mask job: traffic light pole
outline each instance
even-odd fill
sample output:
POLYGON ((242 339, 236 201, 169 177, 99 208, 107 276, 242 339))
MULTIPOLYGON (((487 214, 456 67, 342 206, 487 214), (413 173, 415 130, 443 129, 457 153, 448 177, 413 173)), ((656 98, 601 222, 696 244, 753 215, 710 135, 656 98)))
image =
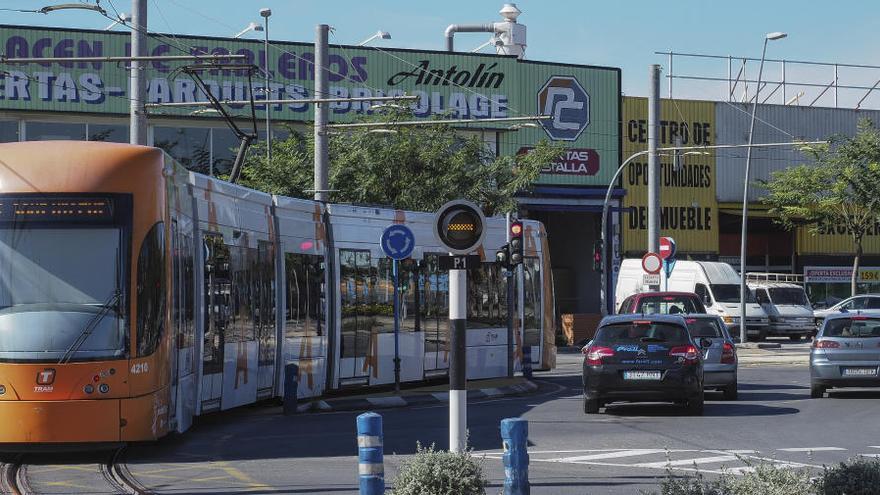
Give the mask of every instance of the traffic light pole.
MULTIPOLYGON (((501 268, 505 270, 507 311, 507 376, 511 379, 514 375, 514 305, 514 299, 515 295, 514 286, 515 281, 512 270, 506 265, 501 268)), ((511 238, 511 233, 510 229, 511 221, 511 213, 506 213, 506 241, 509 245, 511 238)))
POLYGON ((467 308, 466 304, 467 286, 467 271, 454 269, 449 271, 449 302, 450 340, 449 344, 450 352, 449 375, 450 384, 449 401, 449 451, 454 452, 461 452, 466 449, 467 439, 467 401, 466 378, 466 328, 467 308))

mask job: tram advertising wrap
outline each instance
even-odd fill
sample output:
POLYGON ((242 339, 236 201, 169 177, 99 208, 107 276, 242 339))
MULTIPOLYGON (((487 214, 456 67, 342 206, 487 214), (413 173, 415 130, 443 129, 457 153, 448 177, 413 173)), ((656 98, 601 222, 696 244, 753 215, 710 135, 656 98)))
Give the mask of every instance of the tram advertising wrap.
MULTIPOLYGON (((269 195, 186 170, 157 148, 76 140, 0 144, 0 328, 0 448, 4 444, 58 444, 152 440, 189 429, 194 416, 283 396, 283 367, 294 362, 299 368, 298 397, 318 397, 329 391, 394 384, 394 354, 392 265, 375 240, 389 224, 404 224, 414 232, 416 244, 411 258, 400 262, 401 302, 400 354, 402 381, 412 383, 446 376, 448 368, 448 272, 439 269, 439 257, 447 252, 433 237, 433 214, 317 202, 269 195)), ((513 349, 517 368, 528 357, 535 368, 547 369, 555 364, 554 319, 547 237, 540 222, 525 219, 524 283, 515 289, 519 305, 513 349)), ((499 265, 485 262, 468 276, 467 376, 487 378, 507 376, 506 280, 499 265)), ((486 218, 483 241, 476 249, 484 258, 505 244, 505 219, 486 218)))
MULTIPOLYGON (((715 150, 706 150, 696 154, 681 156, 680 168, 676 169, 672 155, 667 152, 660 156, 661 170, 660 182, 661 194, 661 235, 674 237, 679 252, 683 254, 717 254, 719 239, 718 213, 715 183, 715 150)), ((715 123, 715 104, 710 102, 661 99, 660 147, 683 146, 714 145, 715 123)), ((621 223, 623 250, 628 257, 643 254, 647 243, 648 207, 647 203, 648 159, 646 155, 633 160, 623 172, 623 186, 628 190, 623 202, 626 209, 621 223)), ((624 97, 623 141, 624 159, 647 148, 648 126, 647 98, 624 97)))

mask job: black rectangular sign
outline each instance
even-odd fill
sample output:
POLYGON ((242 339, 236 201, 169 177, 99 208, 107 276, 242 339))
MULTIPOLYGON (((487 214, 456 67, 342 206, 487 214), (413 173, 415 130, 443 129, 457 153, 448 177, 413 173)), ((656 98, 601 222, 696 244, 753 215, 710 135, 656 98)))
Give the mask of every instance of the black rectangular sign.
POLYGON ((113 222, 115 209, 112 198, 106 197, 67 196, 45 195, 38 196, 0 195, 0 221, 7 222, 44 222, 48 221, 106 223, 113 222))
POLYGON ((481 264, 481 259, 479 255, 447 255, 439 257, 439 266, 441 270, 448 270, 459 269, 463 270, 476 269, 480 268, 481 264))

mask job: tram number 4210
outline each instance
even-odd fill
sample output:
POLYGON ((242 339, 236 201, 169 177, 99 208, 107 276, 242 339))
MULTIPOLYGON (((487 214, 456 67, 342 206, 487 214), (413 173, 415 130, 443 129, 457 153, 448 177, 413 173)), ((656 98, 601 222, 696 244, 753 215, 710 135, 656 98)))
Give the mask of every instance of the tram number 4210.
POLYGON ((133 364, 130 370, 131 374, 143 374, 149 372, 149 365, 146 361, 141 363, 137 363, 133 364))

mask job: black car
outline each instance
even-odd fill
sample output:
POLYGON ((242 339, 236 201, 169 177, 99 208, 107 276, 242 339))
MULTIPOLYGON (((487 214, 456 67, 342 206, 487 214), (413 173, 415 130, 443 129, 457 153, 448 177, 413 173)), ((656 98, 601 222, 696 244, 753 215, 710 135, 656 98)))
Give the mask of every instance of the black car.
POLYGON ((689 414, 702 415, 704 402, 702 354, 688 332, 686 321, 681 316, 629 314, 606 317, 601 321, 594 338, 582 351, 584 355, 583 372, 584 398, 584 413, 596 413, 608 403, 619 401, 630 402, 673 402, 685 405, 689 414))

